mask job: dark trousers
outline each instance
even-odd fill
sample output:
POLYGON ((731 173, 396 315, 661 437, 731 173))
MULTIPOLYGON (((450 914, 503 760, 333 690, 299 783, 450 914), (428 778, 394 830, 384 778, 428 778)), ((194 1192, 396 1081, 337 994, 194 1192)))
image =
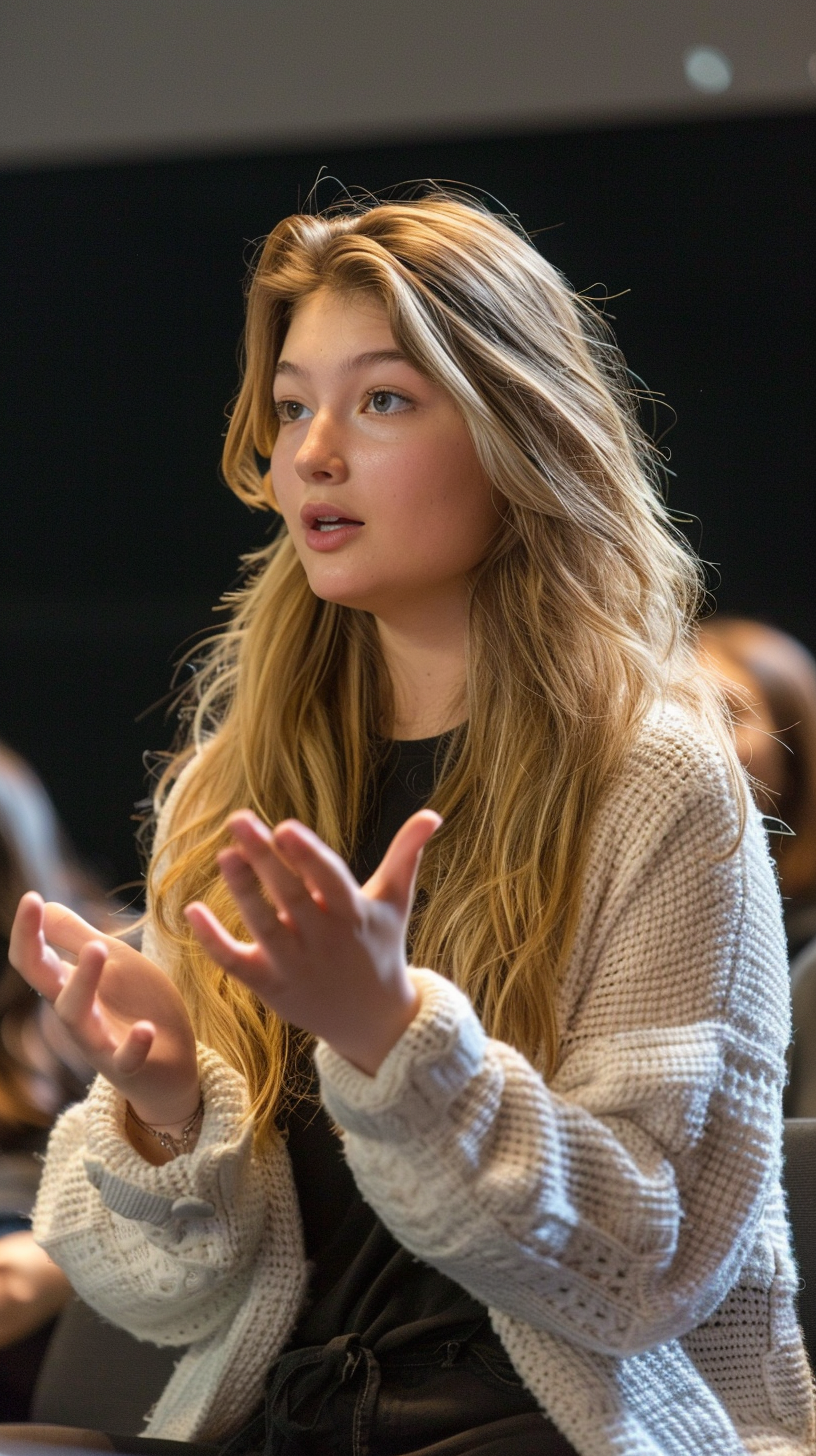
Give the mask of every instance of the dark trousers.
POLYGON ((271 1369, 264 1408, 222 1451, 220 1456, 577 1456, 573 1448, 542 1413, 493 1339, 415 1343, 376 1355, 354 1334, 336 1337, 327 1344, 284 1353, 271 1369))
POLYGON ((52 1426, 0 1426, 2 1450, 12 1456, 18 1443, 72 1447, 145 1456, 577 1456, 571 1445, 540 1410, 495 1340, 480 1338, 479 1331, 464 1340, 422 1340, 376 1355, 357 1334, 341 1335, 324 1346, 305 1347, 283 1354, 270 1369, 264 1406, 227 1444, 185 1443, 52 1426))

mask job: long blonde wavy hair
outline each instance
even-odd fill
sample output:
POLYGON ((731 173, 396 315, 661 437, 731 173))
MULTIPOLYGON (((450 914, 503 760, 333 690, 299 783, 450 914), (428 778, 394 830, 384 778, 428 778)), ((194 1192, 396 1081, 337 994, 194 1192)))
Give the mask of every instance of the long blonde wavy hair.
MULTIPOLYGON (((646 713, 659 700, 682 698, 729 745, 715 695, 695 666, 689 632, 702 595, 698 566, 672 526, 658 489, 660 460, 637 424, 637 403, 604 321, 514 226, 473 201, 436 190, 421 198, 288 217, 273 230, 259 255, 248 292, 243 381, 232 413, 222 461, 226 481, 253 508, 272 508, 265 470, 277 430, 271 383, 290 319, 299 302, 321 287, 376 298, 386 308, 395 340, 413 365, 449 392, 464 417, 481 464, 505 501, 503 522, 486 558, 473 573, 466 641, 467 721, 452 737, 431 802, 445 821, 424 852, 411 934, 413 960, 448 976, 469 995, 489 1032, 517 1046, 547 1073, 557 1061, 556 990, 580 913, 581 883, 593 818, 646 713)), ((192 898, 204 900, 237 936, 246 935, 215 862, 229 812, 247 805, 270 824, 295 815, 347 859, 357 843, 382 731, 388 733, 392 698, 373 620, 368 614, 315 598, 286 530, 251 558, 227 628, 214 638, 190 688, 187 740, 161 779, 159 801, 194 752, 196 764, 172 797, 162 848, 148 878, 157 931, 199 1036, 247 1076, 259 1137, 270 1138, 295 1080, 292 1070, 301 1038, 210 960, 192 936, 181 910, 192 898)))

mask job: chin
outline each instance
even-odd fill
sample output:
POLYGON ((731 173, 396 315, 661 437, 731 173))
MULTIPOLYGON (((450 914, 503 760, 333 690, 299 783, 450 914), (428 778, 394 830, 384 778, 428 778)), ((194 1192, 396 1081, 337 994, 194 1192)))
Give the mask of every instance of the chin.
POLYGON ((324 583, 310 581, 309 584, 314 595, 321 600, 351 609, 366 611, 375 610, 370 604, 368 596, 364 594, 357 594, 351 589, 324 583))

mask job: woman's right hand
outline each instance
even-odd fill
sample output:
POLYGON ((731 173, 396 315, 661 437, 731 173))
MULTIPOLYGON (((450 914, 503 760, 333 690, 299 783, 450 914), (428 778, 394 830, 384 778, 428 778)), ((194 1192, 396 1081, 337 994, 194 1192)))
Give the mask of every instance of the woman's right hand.
POLYGON ((105 1077, 128 1100, 139 1118, 152 1126, 169 1126, 185 1122, 194 1114, 200 1097, 195 1038, 185 1005, 176 987, 161 969, 126 943, 102 934, 62 904, 44 902, 34 891, 22 897, 12 929, 8 958, 29 984, 49 1001, 86 1062, 105 1077), (61 958, 58 949, 76 958, 76 965, 61 958))

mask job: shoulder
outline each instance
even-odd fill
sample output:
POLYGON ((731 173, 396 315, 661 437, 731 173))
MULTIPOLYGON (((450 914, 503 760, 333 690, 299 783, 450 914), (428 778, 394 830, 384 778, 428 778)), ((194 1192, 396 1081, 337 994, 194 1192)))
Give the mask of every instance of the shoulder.
POLYGON ((753 816, 747 779, 708 724, 680 706, 667 703, 652 710, 643 723, 599 810, 596 828, 599 835, 612 834, 618 844, 648 844, 652 852, 664 837, 677 831, 682 821, 691 839, 699 838, 712 858, 726 856, 739 845, 743 829, 753 816))
POLYGON ((673 797, 685 802, 704 797, 745 804, 748 798, 747 782, 736 761, 729 756, 723 743, 705 721, 678 704, 667 703, 654 708, 644 721, 630 754, 629 770, 651 778, 671 791, 673 797))
POLYGON ((592 851, 596 875, 601 862, 614 878, 628 882, 664 871, 672 893, 678 893, 677 875, 700 885, 704 882, 737 900, 750 899, 752 913, 777 923, 781 912, 778 887, 762 816, 754 804, 747 779, 737 759, 709 725, 682 708, 670 704, 653 712, 643 723, 638 736, 598 812, 592 851))
POLYGON ((576 938, 562 984, 562 1024, 574 1033, 580 1015, 583 1029, 605 1027, 610 1014, 617 1025, 655 1026, 700 1020, 740 1026, 753 1043, 760 1039, 759 1026, 780 1056, 787 1039, 788 976, 778 888, 761 818, 750 799, 747 781, 715 733, 681 709, 665 708, 646 720, 596 817, 586 868, 576 938))
POLYGON ((577 949, 583 955, 591 938, 609 934, 612 923, 624 913, 644 940, 673 925, 675 935, 686 938, 705 923, 707 939, 733 943, 747 913, 776 930, 780 915, 779 896, 762 821, 751 800, 747 780, 714 731, 680 707, 664 706, 647 717, 598 809, 592 826, 584 876, 577 949))

